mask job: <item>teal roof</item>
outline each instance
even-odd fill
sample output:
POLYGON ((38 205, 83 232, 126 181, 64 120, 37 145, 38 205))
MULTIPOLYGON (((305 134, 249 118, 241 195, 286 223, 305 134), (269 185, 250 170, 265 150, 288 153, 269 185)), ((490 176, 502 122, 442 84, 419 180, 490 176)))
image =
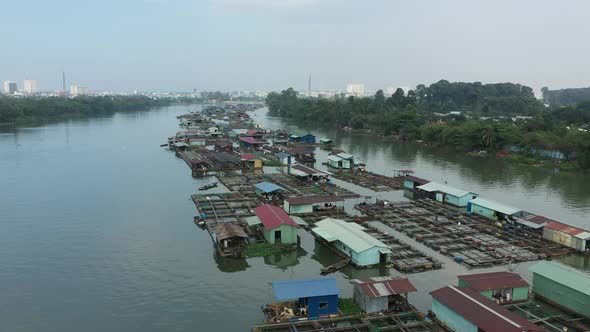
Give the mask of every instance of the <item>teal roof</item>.
POLYGON ((536 274, 540 275, 584 294, 590 296, 590 275, 579 270, 551 261, 542 261, 530 267, 529 270, 536 274))
POLYGON ((370 235, 364 232, 365 228, 358 224, 353 222, 346 222, 342 220, 330 218, 326 218, 316 223, 316 227, 312 231, 317 235, 329 242, 338 240, 346 245, 356 252, 359 253, 375 247, 382 248, 385 252, 389 252, 388 246, 370 235))
POLYGON ((484 199, 478 197, 478 198, 469 201, 470 203, 484 207, 494 211, 496 211, 506 215, 511 215, 516 214, 522 210, 516 208, 499 203, 492 201, 484 199))
POLYGON ((468 195, 473 194, 472 192, 460 189, 443 184, 435 182, 430 182, 423 185, 416 187, 419 189, 429 192, 435 192, 439 191, 453 196, 460 197, 458 198, 468 195))

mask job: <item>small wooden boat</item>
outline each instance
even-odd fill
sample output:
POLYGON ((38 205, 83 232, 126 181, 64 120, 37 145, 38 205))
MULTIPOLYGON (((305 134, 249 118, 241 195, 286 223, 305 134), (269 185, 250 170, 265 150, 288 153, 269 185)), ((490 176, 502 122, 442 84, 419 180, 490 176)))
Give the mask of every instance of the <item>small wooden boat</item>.
POLYGON ((217 182, 215 182, 199 187, 199 190, 203 191, 211 189, 217 187, 217 182))
POLYGON ((202 229, 204 229, 206 228, 206 224, 205 220, 201 218, 198 216, 194 216, 194 220, 193 220, 195 224, 196 225, 202 229))
POLYGON ((169 145, 168 143, 164 144, 161 144, 160 147, 165 147, 169 145))

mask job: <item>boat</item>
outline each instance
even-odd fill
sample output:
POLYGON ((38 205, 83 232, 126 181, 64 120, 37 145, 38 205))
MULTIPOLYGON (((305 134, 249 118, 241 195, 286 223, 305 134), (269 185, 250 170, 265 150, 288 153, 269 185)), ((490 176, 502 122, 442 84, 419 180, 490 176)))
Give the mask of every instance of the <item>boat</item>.
POLYGON ((202 229, 204 229, 206 228, 206 224, 205 220, 198 216, 195 216, 193 222, 194 220, 195 225, 196 225, 202 229))
POLYGON ((217 182, 215 182, 199 187, 198 189, 202 191, 208 190, 214 188, 218 186, 217 182))

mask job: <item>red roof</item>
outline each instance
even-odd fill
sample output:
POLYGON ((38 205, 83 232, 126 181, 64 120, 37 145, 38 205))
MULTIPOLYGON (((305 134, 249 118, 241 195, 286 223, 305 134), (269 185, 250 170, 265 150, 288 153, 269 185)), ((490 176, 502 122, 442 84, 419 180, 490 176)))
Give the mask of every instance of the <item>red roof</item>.
POLYGON ((263 133, 256 129, 251 129, 247 131, 246 135, 251 136, 257 134, 263 134, 263 133))
POLYGON ((430 293, 433 298, 475 325, 482 330, 488 332, 512 332, 535 331, 546 331, 546 330, 530 322, 523 317, 516 314, 483 296, 476 291, 466 287, 460 287, 448 286, 436 290, 430 293))
POLYGON ((523 287, 528 287, 529 285, 520 275, 508 272, 492 272, 486 273, 458 276, 458 280, 463 280, 467 283, 469 287, 479 292, 496 289, 516 288, 523 287))
POLYGON ((531 214, 524 217, 521 219, 524 219, 533 223, 540 225, 546 223, 553 222, 557 222, 557 221, 543 216, 535 215, 531 214))
POLYGON ((271 230, 275 228, 285 224, 290 225, 295 227, 299 227, 297 223, 288 216, 285 211, 278 207, 273 205, 266 204, 258 207, 254 209, 254 212, 258 217, 266 229, 271 230))
POLYGON ((259 141, 251 137, 239 137, 239 141, 240 140, 247 143, 252 144, 263 144, 266 142, 259 141))
POLYGON ((374 298, 407 293, 416 291, 416 289, 408 279, 393 277, 377 277, 373 278, 356 279, 351 282, 358 284, 365 295, 370 298, 374 298))
POLYGON ((586 231, 581 229, 565 224, 555 221, 553 221, 543 227, 571 235, 576 235, 586 231))
POLYGON ((297 197, 287 198, 286 201, 291 205, 303 205, 310 204, 321 203, 336 202, 343 201, 345 200, 341 197, 335 196, 311 196, 307 197, 297 197))
POLYGON ((247 160, 251 160, 258 159, 258 157, 254 155, 250 154, 243 154, 241 157, 242 159, 247 160))

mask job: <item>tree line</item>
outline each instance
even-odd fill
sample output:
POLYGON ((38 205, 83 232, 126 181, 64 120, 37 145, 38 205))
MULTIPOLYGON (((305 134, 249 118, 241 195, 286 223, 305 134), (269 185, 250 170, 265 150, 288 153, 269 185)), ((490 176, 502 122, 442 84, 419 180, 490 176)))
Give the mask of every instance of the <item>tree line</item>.
POLYGON ((332 99, 318 98, 302 98, 291 88, 278 93, 270 93, 266 99, 270 115, 279 116, 310 124, 319 124, 358 129, 372 129, 384 135, 395 135, 398 139, 407 141, 420 140, 432 145, 449 146, 464 151, 495 151, 513 147, 530 156, 539 150, 556 150, 562 152, 566 158, 575 162, 577 167, 590 168, 590 134, 587 130, 590 122, 590 101, 569 106, 548 108, 535 98, 531 88, 517 84, 507 83, 495 84, 467 83, 450 83, 446 81, 440 81, 427 87, 422 85, 406 93, 400 89, 387 98, 380 89, 373 97, 351 97, 336 96, 332 99))
POLYGON ((17 98, 4 96, 0 98, 0 123, 5 123, 26 124, 65 119, 70 118, 83 118, 97 116, 104 116, 111 115, 117 112, 130 112, 146 110, 152 108, 170 105, 172 101, 169 99, 157 99, 144 96, 80 96, 72 98, 64 97, 39 97, 17 98))

